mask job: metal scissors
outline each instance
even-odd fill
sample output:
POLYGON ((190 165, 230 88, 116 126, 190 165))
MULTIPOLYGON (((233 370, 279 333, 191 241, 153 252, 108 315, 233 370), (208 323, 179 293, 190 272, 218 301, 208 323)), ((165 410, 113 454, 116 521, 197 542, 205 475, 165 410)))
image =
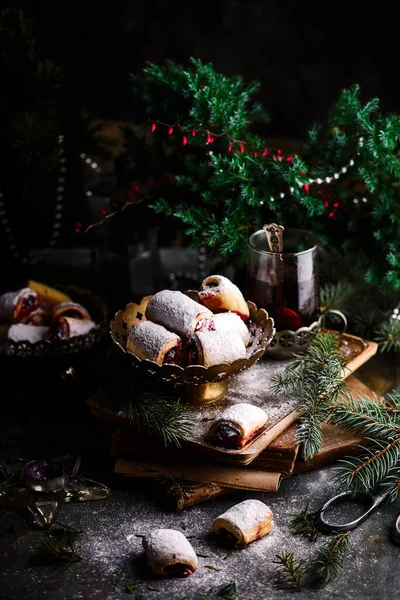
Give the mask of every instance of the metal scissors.
MULTIPOLYGON (((344 492, 333 497, 326 502, 318 512, 317 521, 317 526, 321 531, 340 532, 354 529, 367 519, 375 510, 387 500, 390 492, 385 490, 375 493, 355 492, 344 492), (345 502, 357 502, 365 505, 366 509, 358 518, 346 523, 337 523, 327 520, 325 513, 334 506, 340 505, 345 502)), ((400 544, 400 513, 391 527, 390 536, 394 543, 400 544)))

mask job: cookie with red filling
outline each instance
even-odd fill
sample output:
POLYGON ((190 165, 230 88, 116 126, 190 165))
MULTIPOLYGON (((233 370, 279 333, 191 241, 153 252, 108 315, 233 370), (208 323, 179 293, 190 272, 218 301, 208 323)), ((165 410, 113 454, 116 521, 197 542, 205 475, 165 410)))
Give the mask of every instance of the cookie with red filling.
POLYGON ((24 288, 17 290, 4 293, 0 297, 0 323, 18 323, 24 321, 32 312, 36 311, 39 305, 39 301, 38 294, 33 290, 29 288, 24 288))
POLYGON ((234 546, 245 546, 258 539, 268 534, 273 529, 273 514, 270 508, 261 501, 254 499, 249 499, 237 504, 233 506, 214 520, 212 527, 213 532, 217 533, 223 542, 229 540, 234 546))
POLYGON ((178 335, 168 330, 161 325, 146 320, 140 322, 131 328, 128 335, 126 349, 142 360, 146 359, 151 360, 160 365, 165 364, 181 364, 185 362, 182 341, 178 335))
POLYGON ((193 548, 188 540, 180 531, 171 529, 155 529, 143 538, 143 546, 148 565, 154 573, 164 577, 186 577, 192 574, 197 569, 198 563, 198 558, 193 548))
POLYGON ((214 445, 230 449, 241 449, 263 431, 266 427, 268 420, 268 416, 264 410, 256 406, 249 403, 238 403, 230 406, 221 412, 219 416, 211 425, 208 436, 214 445))
POLYGON ((215 313, 230 311, 239 315, 245 322, 249 317, 249 308, 240 289, 231 281, 227 278, 220 275, 211 275, 204 279, 201 284, 198 296, 201 303, 215 313))

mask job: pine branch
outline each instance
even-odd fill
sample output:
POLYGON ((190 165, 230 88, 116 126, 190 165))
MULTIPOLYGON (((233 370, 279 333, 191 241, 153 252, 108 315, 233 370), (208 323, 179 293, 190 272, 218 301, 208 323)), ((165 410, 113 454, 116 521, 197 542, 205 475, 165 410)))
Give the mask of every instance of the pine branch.
POLYGON ((375 331, 375 335, 374 340, 378 343, 380 352, 384 353, 393 352, 400 352, 400 320, 390 317, 380 325, 380 327, 375 331))
POLYGON ((188 495, 193 489, 193 485, 187 481, 185 475, 183 474, 179 477, 174 477, 167 474, 160 474, 156 479, 160 484, 163 488, 166 494, 171 495, 182 496, 186 499, 188 499, 188 495))
POLYGON ((347 361, 341 352, 336 336, 329 333, 322 333, 317 336, 312 341, 305 355, 297 359, 282 372, 278 373, 272 380, 272 390, 277 393, 288 392, 296 393, 299 399, 297 410, 301 413, 300 424, 297 433, 297 440, 302 446, 302 454, 306 460, 310 459, 320 448, 322 444, 322 424, 329 415, 331 405, 336 402, 339 397, 349 397, 349 392, 343 379, 342 373, 347 361))
POLYGON ((277 580, 279 588, 283 590, 302 592, 302 581, 304 574, 304 568, 301 560, 296 561, 292 552, 282 551, 282 553, 276 555, 277 560, 272 562, 278 565, 277 580))
POLYGON ((236 592, 236 584, 233 580, 223 586, 218 592, 218 595, 227 600, 233 600, 233 596, 236 592))
MULTIPOLYGON (((354 284, 346 281, 335 282, 327 283, 321 287, 320 295, 321 305, 324 309, 332 309, 342 311, 346 316, 351 312, 351 308, 355 298, 357 289, 354 284)), ((332 323, 341 323, 341 318, 337 315, 333 314, 328 316, 332 323)))
MULTIPOLYGON (((364 448, 365 453, 360 456, 354 457, 348 457, 339 461, 339 472, 337 479, 343 487, 357 491, 371 492, 379 486, 390 487, 393 483, 393 473, 398 473, 400 464, 400 437, 385 445, 380 442, 376 442, 369 448, 364 448)), ((395 487, 391 495, 392 499, 396 498, 398 491, 395 487)))
POLYGON ((386 398, 381 398, 377 402, 361 395, 358 401, 351 399, 346 403, 338 403, 331 408, 330 423, 334 424, 343 429, 350 430, 364 437, 369 443, 368 448, 363 448, 364 452, 360 455, 355 457, 348 457, 339 461, 338 480, 343 487, 357 491, 371 491, 380 486, 387 487, 391 492, 390 496, 393 501, 397 497, 399 490, 398 483, 400 471, 400 395, 390 395, 386 398))
POLYGON ((290 525, 291 531, 296 535, 301 535, 309 539, 313 542, 315 542, 321 534, 317 527, 317 518, 319 514, 319 511, 311 513, 308 512, 308 503, 305 509, 299 513, 289 514, 292 518, 290 525))
POLYGON ((49 561, 60 565, 67 566, 82 559, 82 556, 76 552, 75 543, 78 536, 83 532, 67 525, 57 524, 57 527, 52 530, 51 534, 59 539, 46 538, 46 539, 40 541, 38 549, 40 555, 49 561))
POLYGON ((158 390, 154 391, 144 389, 140 386, 131 388, 128 406, 128 415, 130 422, 134 424, 139 431, 144 430, 150 434, 161 438, 165 446, 173 444, 179 447, 182 439, 190 434, 192 428, 192 424, 190 412, 180 401, 164 394, 158 390))
POLYGON ((316 567, 315 572, 318 578, 322 583, 326 584, 338 575, 343 565, 344 556, 350 544, 349 536, 350 532, 346 532, 337 534, 320 548, 316 561, 316 567))

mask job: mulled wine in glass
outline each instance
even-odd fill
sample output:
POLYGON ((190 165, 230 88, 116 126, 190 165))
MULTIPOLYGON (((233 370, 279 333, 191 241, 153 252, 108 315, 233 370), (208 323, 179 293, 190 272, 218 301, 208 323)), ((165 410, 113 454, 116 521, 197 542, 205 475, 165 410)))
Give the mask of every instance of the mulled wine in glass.
POLYGON ((246 299, 252 301, 259 307, 265 309, 274 320, 276 331, 295 330, 303 326, 309 326, 320 317, 320 296, 317 247, 318 242, 314 235, 309 232, 298 229, 283 229, 283 247, 282 252, 271 252, 265 230, 263 229, 252 234, 249 239, 249 245, 247 265, 245 291, 246 299))

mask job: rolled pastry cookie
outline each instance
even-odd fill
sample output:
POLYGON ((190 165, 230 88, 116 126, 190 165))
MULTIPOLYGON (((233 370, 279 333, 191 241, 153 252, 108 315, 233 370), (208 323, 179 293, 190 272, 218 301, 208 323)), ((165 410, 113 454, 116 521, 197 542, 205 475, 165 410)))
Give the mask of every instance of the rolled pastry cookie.
POLYGON ((53 322, 49 329, 47 339, 59 339, 63 340, 86 334, 96 327, 96 324, 91 320, 78 319, 70 317, 61 316, 53 322))
POLYGON ((249 403, 238 403, 230 406, 221 413, 219 417, 212 424, 209 431, 209 438, 217 445, 227 448, 242 448, 258 434, 262 432, 268 421, 268 416, 264 410, 249 403))
POLYGON ((5 323, 16 323, 21 321, 38 308, 39 302, 38 294, 33 290, 29 288, 23 288, 18 290, 5 293, 0 296, 0 322, 5 323))
POLYGON ((180 531, 171 529, 155 529, 148 535, 143 538, 143 546, 147 560, 147 564, 151 568, 153 572, 165 577, 182 577, 190 575, 195 571, 198 565, 198 561, 196 553, 188 540, 180 531))
POLYGON ((217 331, 232 331, 238 333, 247 347, 250 341, 250 334, 248 329, 246 325, 242 319, 235 313, 231 312, 223 312, 214 315, 213 320, 213 329, 217 331))
POLYGON ((58 304, 54 306, 52 313, 52 319, 56 319, 62 316, 70 317, 78 319, 85 319, 90 320, 91 318, 89 313, 85 307, 78 303, 71 301, 67 301, 58 304))
POLYGON ((226 363, 229 364, 238 359, 246 357, 246 348, 240 335, 234 332, 220 331, 207 331, 195 333, 190 339, 188 345, 188 358, 189 364, 195 364, 207 367, 214 365, 226 363))
POLYGON ((212 526, 212 530, 217 533, 225 540, 233 543, 237 546, 244 546, 268 534, 272 529, 272 525, 273 514, 269 507, 259 500, 251 499, 242 502, 232 507, 215 519, 212 526))
POLYGON ((34 343, 45 340, 49 328, 45 326, 40 326, 29 324, 19 324, 14 324, 9 327, 7 335, 8 339, 14 341, 27 341, 31 343, 34 343))
POLYGON ((26 316, 21 320, 21 323, 26 324, 39 326, 43 326, 47 324, 50 319, 49 315, 46 311, 39 307, 26 316))
POLYGON ((223 311, 230 311, 236 313, 245 321, 249 318, 249 309, 247 303, 244 298, 242 293, 238 287, 226 277, 219 275, 212 275, 204 279, 200 287, 199 295, 199 299, 201 303, 215 313, 223 311))
POLYGON ((182 345, 181 340, 178 336, 161 325, 146 320, 137 324, 130 329, 127 340, 126 349, 134 354, 142 360, 146 359, 151 360, 160 365, 164 363, 175 364, 179 364, 181 357, 181 349, 182 345))
POLYGON ((163 290, 153 295, 146 308, 146 319, 161 325, 180 336, 188 338, 196 331, 204 330, 210 326, 210 321, 213 316, 212 312, 200 304, 179 291, 163 290))

